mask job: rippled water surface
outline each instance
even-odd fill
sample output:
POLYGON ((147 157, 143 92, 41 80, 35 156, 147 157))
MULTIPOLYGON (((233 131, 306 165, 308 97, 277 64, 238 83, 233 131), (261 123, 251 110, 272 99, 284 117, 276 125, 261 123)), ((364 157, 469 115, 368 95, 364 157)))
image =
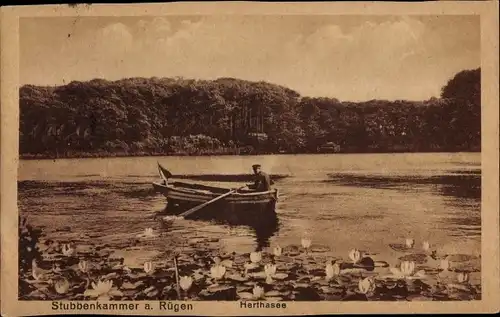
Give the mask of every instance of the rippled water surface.
MULTIPOLYGON (((259 244, 272 245, 300 244, 300 238, 307 231, 315 242, 328 246, 334 254, 347 254, 351 248, 363 249, 379 255, 390 255, 389 243, 403 242, 406 237, 412 237, 419 243, 427 239, 442 252, 450 254, 460 253, 480 255, 480 225, 481 177, 479 153, 460 153, 456 154, 385 154, 279 155, 261 156, 110 158, 102 159, 21 161, 19 167, 19 204, 21 215, 37 226, 42 226, 47 237, 106 244, 124 253, 133 251, 136 262, 171 252, 172 245, 192 241, 198 237, 220 238, 219 247, 227 251, 250 252, 257 247, 256 230, 243 226, 230 226, 203 221, 177 220, 166 229, 154 215, 165 207, 165 198, 153 192, 151 182, 158 180, 157 160, 175 174, 235 174, 248 173, 252 164, 260 163, 269 174, 286 174, 290 176, 275 182, 281 196, 277 206, 279 227, 259 233, 259 244), (154 241, 149 245, 127 250, 134 237, 148 227, 161 231, 163 239, 154 241)), ((240 184, 221 183, 230 188, 240 184)))

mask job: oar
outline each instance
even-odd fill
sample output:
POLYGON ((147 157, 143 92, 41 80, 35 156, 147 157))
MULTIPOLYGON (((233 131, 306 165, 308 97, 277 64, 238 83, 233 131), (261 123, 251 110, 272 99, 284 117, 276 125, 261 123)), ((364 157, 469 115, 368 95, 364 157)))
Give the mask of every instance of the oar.
POLYGON ((246 185, 239 188, 235 189, 234 189, 224 194, 213 199, 198 206, 192 208, 180 214, 178 217, 184 217, 188 216, 197 211, 217 201, 230 195, 235 192, 248 186, 249 185, 246 185))

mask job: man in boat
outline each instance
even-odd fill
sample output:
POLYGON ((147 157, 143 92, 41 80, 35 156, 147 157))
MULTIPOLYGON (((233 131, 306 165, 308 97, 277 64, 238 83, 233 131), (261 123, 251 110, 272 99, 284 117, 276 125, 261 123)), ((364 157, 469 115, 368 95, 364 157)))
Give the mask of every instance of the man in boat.
POLYGON ((247 185, 249 189, 255 190, 255 191, 259 192, 263 192, 271 190, 271 186, 273 183, 271 180, 269 175, 261 170, 261 165, 259 164, 253 164, 252 168, 254 172, 255 179, 254 184, 247 185))

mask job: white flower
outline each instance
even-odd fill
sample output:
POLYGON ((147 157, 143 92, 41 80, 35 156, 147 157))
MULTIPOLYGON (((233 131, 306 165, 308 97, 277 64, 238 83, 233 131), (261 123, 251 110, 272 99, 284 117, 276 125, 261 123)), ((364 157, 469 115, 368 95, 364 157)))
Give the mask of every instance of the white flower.
POLYGON ((266 282, 265 280, 266 284, 272 284, 273 282, 273 280, 271 276, 269 275, 266 276, 266 282))
POLYGON ((302 247, 306 249, 310 248, 312 241, 310 238, 307 238, 305 237, 301 239, 301 243, 302 247))
POLYGON ((366 294, 375 290, 376 286, 374 281, 373 278, 367 277, 369 278, 365 278, 359 281, 358 286, 359 290, 362 294, 366 294))
POLYGON ((74 251, 74 249, 69 245, 71 244, 63 244, 62 247, 62 254, 65 256, 69 257, 69 256, 73 255, 74 251))
POLYGON ((349 256, 353 263, 357 263, 359 262, 361 258, 361 254, 359 250, 355 249, 354 249, 350 251, 349 256))
POLYGON ((329 280, 335 276, 340 274, 340 267, 338 263, 333 263, 335 264, 328 263, 325 268, 326 279, 327 278, 329 280))
POLYGON ((264 269, 266 276, 271 276, 275 275, 277 267, 273 264, 266 264, 264 267, 264 269))
POLYGON ((450 266, 449 260, 445 259, 442 259, 440 263, 440 268, 444 271, 448 271, 448 270, 450 266))
POLYGON ((400 269, 396 268, 390 268, 390 270, 393 274, 393 276, 389 276, 392 278, 405 279, 418 279, 425 278, 425 272, 426 271, 422 270, 415 272, 415 263, 412 261, 403 261, 400 266, 400 269))
POLYGON ((155 234, 153 229, 151 228, 146 228, 142 234, 138 234, 137 237, 148 238, 152 238, 156 236, 156 234, 155 234))
POLYGON ((422 247, 423 250, 427 252, 428 250, 429 252, 430 246, 430 245, 428 241, 424 241, 422 247))
POLYGON ((154 272, 154 264, 150 261, 144 263, 144 269, 145 273, 149 274, 153 272, 154 272))
POLYGON ((262 256, 261 252, 251 252, 250 255, 250 259, 252 263, 259 263, 261 261, 262 257, 262 256))
POLYGON ((93 282, 92 283, 92 289, 88 289, 84 292, 84 296, 93 298, 97 298, 97 300, 108 300, 112 297, 121 296, 123 296, 122 292, 117 289, 113 287, 113 283, 111 280, 105 281, 98 280, 97 284, 93 282))
POLYGON ((412 261, 403 261, 401 264, 401 272, 406 276, 411 276, 413 273, 415 269, 415 263, 412 261))
POLYGON ((254 285, 253 292, 253 296, 255 299, 259 299, 263 297, 264 293, 264 289, 261 287, 256 285, 255 287, 254 285))
POLYGON ((65 294, 68 292, 70 285, 67 279, 63 278, 59 279, 54 283, 54 288, 58 294, 65 294))
POLYGON ((226 273, 226 269, 225 266, 221 265, 215 265, 211 267, 210 271, 212 278, 217 279, 221 279, 224 275, 226 273))
POLYGON ((181 276, 179 279, 179 283, 181 288, 185 291, 189 290, 191 288, 193 281, 192 277, 188 276, 181 276))
POLYGON ((214 257, 213 259, 214 263, 218 265, 219 264, 221 263, 221 258, 219 257, 214 257))
POLYGON ((415 240, 411 238, 407 238, 405 242, 406 247, 409 248, 413 248, 415 243, 415 240))
POLYGON ((273 249, 273 254, 277 257, 281 255, 282 253, 282 249, 279 245, 274 248, 273 249))
POLYGON ((81 272, 86 273, 89 271, 89 266, 87 261, 83 260, 81 260, 78 264, 78 266, 81 272))
POLYGON ((469 280, 469 274, 465 272, 462 272, 458 274, 457 277, 458 282, 462 284, 463 283, 467 283, 469 280))

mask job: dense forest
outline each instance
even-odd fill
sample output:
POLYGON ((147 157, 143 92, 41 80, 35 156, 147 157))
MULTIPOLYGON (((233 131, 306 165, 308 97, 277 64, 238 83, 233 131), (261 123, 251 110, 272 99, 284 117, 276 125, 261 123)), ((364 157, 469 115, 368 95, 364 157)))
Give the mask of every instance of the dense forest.
POLYGON ((20 155, 24 158, 135 155, 185 155, 283 153, 312 153, 320 151, 351 152, 427 152, 480 151, 481 112, 480 83, 480 69, 461 71, 443 85, 440 97, 422 101, 388 100, 374 100, 362 102, 346 102, 331 98, 318 98, 304 97, 289 88, 265 82, 253 82, 231 78, 222 78, 215 80, 194 80, 179 78, 133 78, 111 81, 96 79, 86 82, 75 81, 63 86, 45 87, 26 85, 20 88, 20 155))

